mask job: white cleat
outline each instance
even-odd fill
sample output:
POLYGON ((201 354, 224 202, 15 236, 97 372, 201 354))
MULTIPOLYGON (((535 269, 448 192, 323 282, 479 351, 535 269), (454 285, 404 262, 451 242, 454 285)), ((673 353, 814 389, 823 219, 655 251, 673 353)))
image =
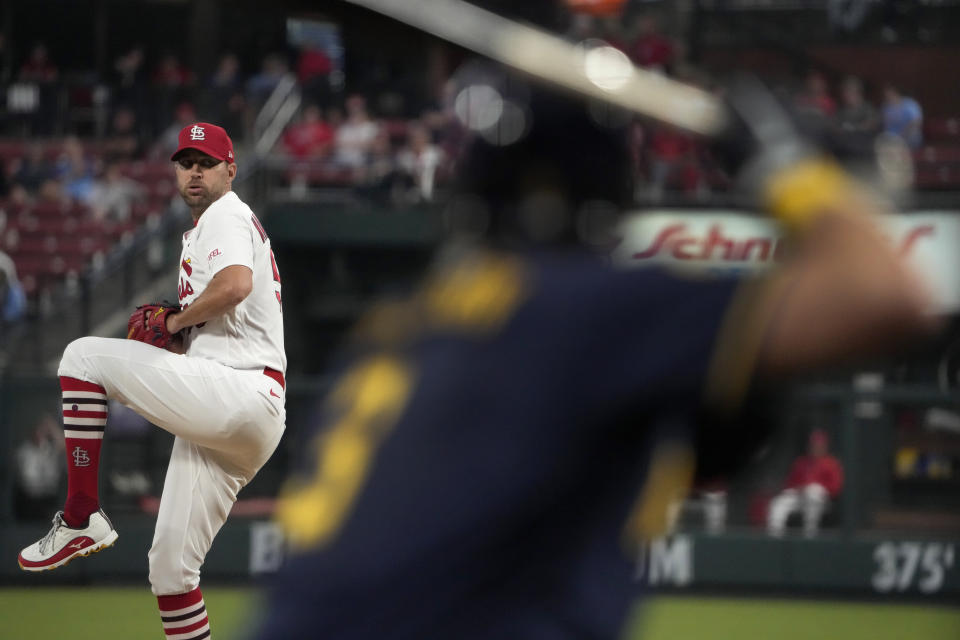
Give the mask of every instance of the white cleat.
POLYGON ((87 556, 113 545, 119 535, 102 509, 91 514, 85 527, 79 528, 70 528, 63 519, 63 511, 57 512, 53 519, 53 526, 45 537, 23 549, 18 556, 19 567, 26 571, 36 572, 53 569, 65 565, 77 556, 87 556))

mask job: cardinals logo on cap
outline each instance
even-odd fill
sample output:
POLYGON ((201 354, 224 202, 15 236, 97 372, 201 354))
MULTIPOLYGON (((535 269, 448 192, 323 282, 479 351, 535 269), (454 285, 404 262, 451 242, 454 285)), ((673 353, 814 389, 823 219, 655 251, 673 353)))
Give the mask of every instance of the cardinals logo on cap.
POLYGON ((234 158, 232 142, 224 129, 216 125, 203 122, 200 122, 184 126, 178 134, 178 149, 171 157, 172 162, 176 160, 180 153, 188 149, 194 149, 199 151, 219 160, 225 160, 232 163, 234 158))

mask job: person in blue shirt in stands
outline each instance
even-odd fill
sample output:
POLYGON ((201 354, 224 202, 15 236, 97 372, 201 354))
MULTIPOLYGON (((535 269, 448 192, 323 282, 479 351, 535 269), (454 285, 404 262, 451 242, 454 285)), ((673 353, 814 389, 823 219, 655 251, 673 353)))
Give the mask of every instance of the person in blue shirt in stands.
POLYGON ((903 139, 911 149, 917 149, 923 144, 923 112, 917 101, 910 97, 903 95, 900 89, 894 85, 888 84, 883 87, 883 97, 884 103, 883 112, 884 132, 897 136, 903 139))
POLYGON ((0 252, 0 329, 12 325, 20 320, 25 314, 27 305, 25 292, 18 279, 15 265, 12 259, 6 253, 0 252))

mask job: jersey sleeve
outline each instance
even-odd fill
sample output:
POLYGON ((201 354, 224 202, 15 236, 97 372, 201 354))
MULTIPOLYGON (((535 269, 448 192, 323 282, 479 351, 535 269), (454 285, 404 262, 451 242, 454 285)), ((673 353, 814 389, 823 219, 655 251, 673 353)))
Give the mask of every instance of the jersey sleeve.
POLYGON ((252 223, 241 210, 229 209, 217 212, 216 216, 212 217, 205 226, 199 249, 201 250, 210 272, 211 276, 228 266, 241 265, 253 269, 254 260, 253 231, 252 223))

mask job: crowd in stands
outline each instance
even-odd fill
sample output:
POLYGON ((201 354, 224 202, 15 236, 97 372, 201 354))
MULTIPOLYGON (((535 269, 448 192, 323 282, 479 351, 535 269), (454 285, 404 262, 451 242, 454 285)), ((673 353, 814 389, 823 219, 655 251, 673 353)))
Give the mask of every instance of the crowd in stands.
MULTIPOLYGON (((295 81, 303 100, 269 154, 277 182, 294 195, 305 195, 313 188, 347 190, 362 200, 392 207, 432 201, 453 173, 469 129, 457 116, 449 81, 426 108, 394 106, 380 94, 342 91, 342 73, 330 52, 319 46, 302 45, 295 51, 264 54, 255 68, 245 69, 237 54, 222 52, 209 74, 200 74, 171 50, 150 56, 143 45, 133 45, 112 60, 107 80, 89 91, 90 104, 103 106, 103 116, 84 131, 67 123, 53 98, 62 74, 43 43, 37 43, 19 64, 6 89, 8 104, 2 127, 9 138, 0 141, 0 249, 13 258, 28 297, 36 293, 45 279, 81 269, 150 214, 165 209, 174 191, 166 163, 182 125, 202 119, 223 124, 239 147, 251 148, 256 114, 281 83, 295 81)), ((925 123, 920 104, 895 86, 867 87, 856 77, 835 78, 813 70, 801 82, 780 91, 806 124, 829 131, 844 152, 868 155, 878 134, 896 137, 914 151, 918 185, 930 187, 960 185, 960 151, 957 122, 942 118, 925 123)), ((640 201, 657 202, 670 192, 703 200, 731 182, 702 141, 669 126, 636 122, 630 134, 640 201)), ((687 65, 683 42, 664 33, 655 17, 645 14, 624 20, 582 14, 573 16, 567 38, 578 41, 597 37, 622 50, 636 65, 687 80, 696 78, 687 65)))
MULTIPOLYGON (((278 152, 288 160, 287 183, 298 193, 310 186, 351 186, 362 196, 383 202, 403 204, 433 199, 436 186, 451 175, 466 136, 464 124, 453 115, 452 95, 446 87, 436 105, 413 118, 374 118, 368 111, 364 95, 348 95, 341 105, 309 100, 297 119, 284 132, 278 152)), ((655 191, 678 187, 707 193, 707 185, 700 167, 701 145, 681 132, 664 128, 645 130, 637 126, 634 138, 639 177, 655 191)), ((650 15, 642 15, 627 29, 615 18, 602 20, 590 15, 575 15, 567 38, 577 41, 601 38, 622 49, 639 65, 669 73, 683 48, 660 32, 657 21, 650 15)), ((300 77, 303 82, 303 60, 301 56, 300 77)), ((317 94, 304 94, 313 99, 317 94)))
MULTIPOLYGON (((134 45, 117 57, 112 66, 108 118, 99 137, 109 141, 108 156, 120 160, 148 157, 159 158, 175 144, 176 133, 183 123, 199 119, 222 123, 239 145, 248 140, 258 110, 285 78, 295 78, 303 97, 301 109, 285 129, 273 156, 286 161, 282 179, 296 193, 314 186, 350 186, 359 194, 393 204, 432 199, 436 185, 452 173, 464 134, 455 127, 455 118, 445 117, 449 107, 440 98, 436 107, 415 114, 387 108, 382 95, 343 94, 337 82, 338 68, 330 54, 319 46, 302 45, 295 53, 268 53, 261 58, 258 69, 245 73, 237 54, 223 52, 212 72, 204 78, 169 50, 150 59, 142 45, 134 45), (367 101, 373 99, 380 113, 371 113, 367 101)), ((883 132, 901 139, 922 158, 924 127, 922 107, 895 86, 865 88, 859 78, 831 78, 812 70, 795 89, 783 89, 801 117, 832 130, 844 150, 862 154, 871 149, 874 137, 883 132)), ((655 201, 668 191, 702 198, 729 185, 729 179, 716 165, 702 142, 682 132, 665 126, 636 125, 632 137, 640 198, 655 201)), ((622 50, 637 66, 691 80, 682 41, 664 33, 654 15, 642 14, 625 21, 617 18, 574 14, 566 37, 573 40, 601 39, 622 50)), ((17 83, 40 87, 34 110, 24 109, 24 123, 32 135, 49 133, 49 115, 44 97, 58 77, 58 66, 39 42, 19 68, 17 83)))
POLYGON ((350 185, 357 194, 380 204, 407 204, 432 200, 437 177, 446 178, 449 158, 437 143, 441 136, 436 128, 443 120, 429 115, 417 120, 378 120, 370 117, 364 96, 352 94, 344 101, 345 115, 336 107, 329 108, 325 115, 318 105, 310 104, 303 108, 298 118, 285 129, 278 150, 287 160, 286 178, 294 189, 302 189, 310 185, 350 185))
POLYGON ((43 140, 6 139, 0 142, 0 156, 3 165, 0 178, 0 265, 4 274, 3 321, 8 324, 25 313, 25 300, 33 299, 40 291, 71 274, 79 274, 101 262, 108 252, 124 239, 129 237, 152 215, 159 215, 168 207, 174 188, 168 162, 148 161, 121 138, 98 141, 69 136, 43 140))
MULTIPOLYGON (((805 130, 812 133, 843 154, 855 160, 867 157, 872 153, 874 140, 879 135, 891 136, 903 141, 914 153, 922 149, 924 126, 922 109, 918 102, 893 85, 878 87, 876 92, 880 106, 870 100, 860 79, 852 76, 839 79, 833 84, 819 71, 811 70, 800 83, 773 82, 776 92, 793 111, 805 130)), ((719 167, 701 141, 682 131, 663 125, 637 125, 632 136, 639 198, 656 202, 669 190, 704 199, 713 191, 725 189, 729 184, 729 177, 719 167)), ((639 67, 701 85, 705 81, 686 66, 683 43, 663 33, 656 19, 648 14, 639 16, 631 29, 616 19, 603 19, 584 14, 576 17, 568 37, 577 40, 599 38, 620 49, 639 67)))

